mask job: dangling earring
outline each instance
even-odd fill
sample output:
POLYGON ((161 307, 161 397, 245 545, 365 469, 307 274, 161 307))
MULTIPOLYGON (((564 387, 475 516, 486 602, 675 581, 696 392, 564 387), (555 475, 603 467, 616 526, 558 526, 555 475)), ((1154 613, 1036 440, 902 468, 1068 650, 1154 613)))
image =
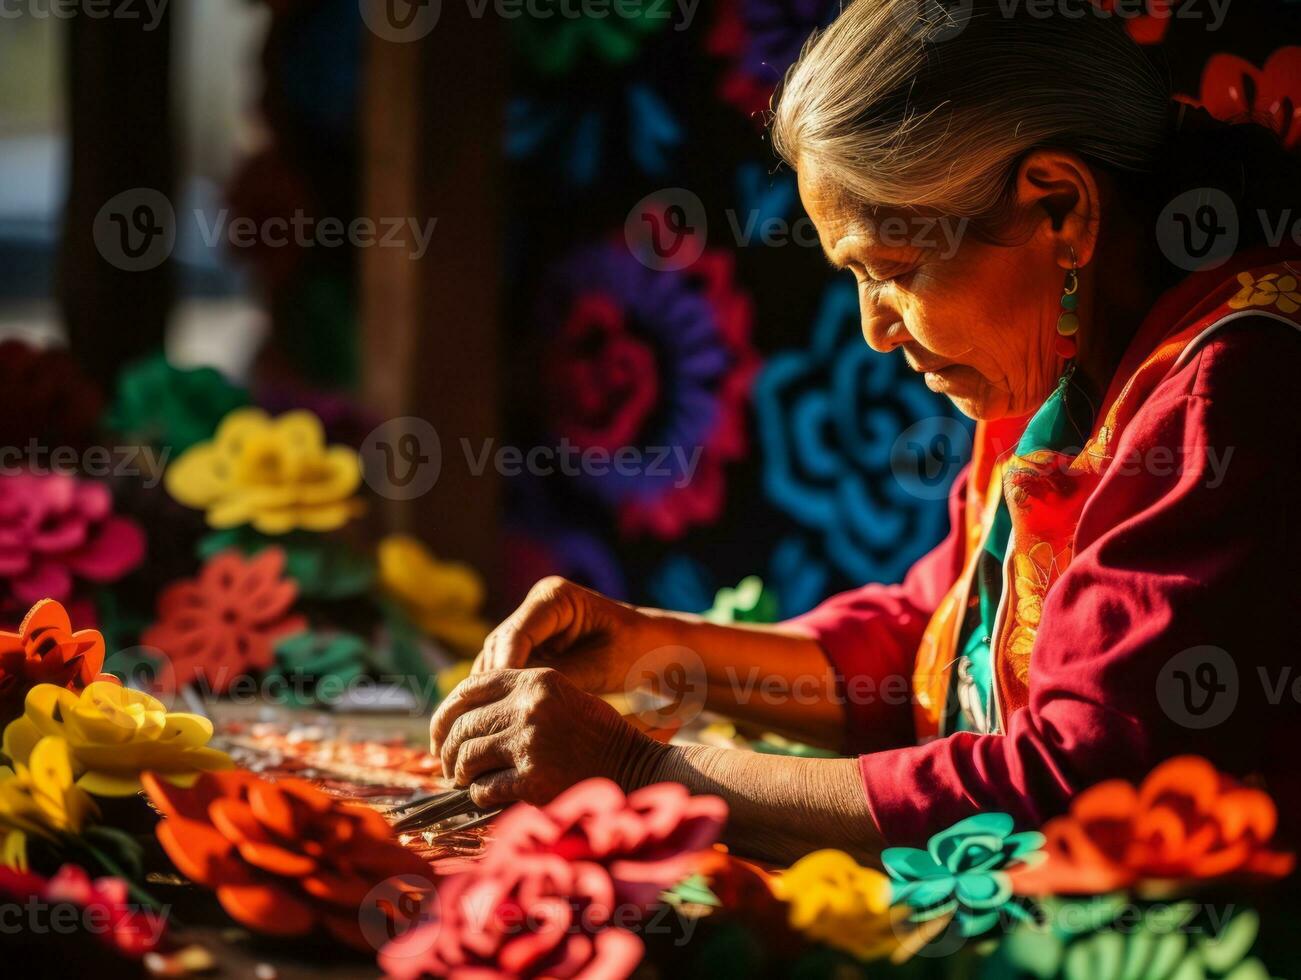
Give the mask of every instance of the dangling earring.
POLYGON ((1075 337, 1079 329, 1078 304, 1079 274, 1074 249, 1070 248, 1072 268, 1066 273, 1063 294, 1060 301, 1062 312, 1057 323, 1057 336, 1055 342, 1056 353, 1068 360, 1077 354, 1077 343, 1075 337))

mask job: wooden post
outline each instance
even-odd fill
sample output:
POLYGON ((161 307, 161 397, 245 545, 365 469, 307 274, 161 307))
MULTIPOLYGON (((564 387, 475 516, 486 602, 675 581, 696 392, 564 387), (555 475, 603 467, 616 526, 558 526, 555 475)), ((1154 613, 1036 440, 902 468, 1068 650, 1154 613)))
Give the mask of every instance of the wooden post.
POLYGON ((426 253, 417 258, 407 249, 370 248, 362 251, 360 319, 362 332, 364 398, 386 419, 414 416, 427 421, 438 433, 442 462, 438 480, 428 492, 412 500, 388 500, 383 506, 386 527, 418 534, 441 556, 466 561, 481 571, 493 587, 499 583, 501 503, 500 480, 490 465, 477 477, 466 463, 462 439, 478 452, 488 438, 500 441, 500 230, 503 209, 502 134, 505 90, 503 28, 497 17, 471 18, 470 5, 444 3, 436 26, 422 39, 399 43, 368 31, 363 117, 363 213, 375 219, 414 219, 422 228, 435 221, 426 253))

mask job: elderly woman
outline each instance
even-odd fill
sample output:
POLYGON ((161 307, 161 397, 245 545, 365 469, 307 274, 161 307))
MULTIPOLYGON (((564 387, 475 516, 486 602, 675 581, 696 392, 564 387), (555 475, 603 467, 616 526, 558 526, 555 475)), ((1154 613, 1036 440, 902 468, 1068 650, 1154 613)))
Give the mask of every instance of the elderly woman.
POLYGON ((830 845, 868 857, 886 844, 912 844, 976 811, 1004 811, 1030 826, 1064 810, 1074 794, 1105 777, 1139 778, 1164 757, 1192 751, 1241 777, 1264 781, 1289 814, 1301 812, 1295 765, 1285 748, 1301 742, 1294 690, 1299 414, 1292 399, 1301 366, 1301 265, 1267 242, 1301 183, 1263 128, 1219 125, 1199 110, 1173 105, 1165 80, 1117 20, 1084 13, 1030 16, 1024 6, 977 0, 969 22, 924 23, 913 0, 855 0, 805 51, 776 98, 772 141, 792 169, 829 261, 857 280, 865 341, 880 354, 899 357, 976 422, 973 459, 951 490, 951 534, 897 585, 865 585, 779 626, 721 626, 687 615, 624 605, 562 580, 544 580, 487 641, 474 671, 433 716, 430 737, 447 770, 482 803, 547 799, 575 780, 603 774, 627 788, 669 779, 729 801, 733 846, 776 859, 830 845), (697 681, 707 707, 815 743, 840 746, 858 758, 791 758, 705 746, 661 744, 625 722, 599 695, 675 671, 697 681), (922 233, 937 218, 965 230, 956 253, 922 233), (1218 240, 1238 225, 1237 252, 1218 240))

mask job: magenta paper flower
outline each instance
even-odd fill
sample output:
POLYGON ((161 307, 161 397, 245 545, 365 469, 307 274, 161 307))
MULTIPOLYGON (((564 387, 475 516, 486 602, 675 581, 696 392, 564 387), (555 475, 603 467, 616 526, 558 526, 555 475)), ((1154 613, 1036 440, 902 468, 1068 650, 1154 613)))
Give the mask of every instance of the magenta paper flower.
MULTIPOLYGON (((49 880, 36 874, 0 867, 0 905, 38 903, 46 906, 46 914, 52 919, 57 906, 66 906, 78 909, 71 921, 80 924, 107 946, 128 957, 138 958, 159 945, 165 920, 160 920, 161 913, 142 908, 130 898, 126 881, 120 878, 108 877, 93 879, 80 867, 66 863, 49 880)), ((66 956, 71 936, 54 936, 66 956)))
POLYGON ((592 779, 574 786, 543 808, 517 804, 498 821, 484 859, 439 885, 436 917, 385 945, 378 960, 388 976, 401 980, 423 978, 574 977, 621 980, 634 972, 644 952, 640 937, 624 928, 655 903, 662 892, 698 870, 726 821, 727 805, 715 796, 690 796, 680 784, 667 783, 646 787, 627 796, 610 780, 592 779))
POLYGON ((74 577, 97 583, 113 582, 140 564, 144 557, 145 539, 140 527, 129 519, 112 513, 112 498, 107 486, 58 473, 0 475, 0 579, 6 579, 13 595, 21 602, 31 604, 44 597, 65 601, 71 596, 74 577))

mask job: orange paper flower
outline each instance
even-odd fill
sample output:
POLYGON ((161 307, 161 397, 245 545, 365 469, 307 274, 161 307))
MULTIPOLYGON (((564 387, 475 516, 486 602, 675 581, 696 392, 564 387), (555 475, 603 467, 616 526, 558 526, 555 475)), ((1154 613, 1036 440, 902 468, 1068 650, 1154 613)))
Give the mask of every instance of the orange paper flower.
POLYGON ((1138 788, 1122 780, 1105 781, 1078 795, 1068 814, 1050 821, 1043 828, 1048 859, 1038 866, 1011 872, 1014 890, 1021 894, 1096 894, 1148 883, 1146 890, 1163 890, 1159 882, 1209 879, 1237 873, 1281 877, 1291 872, 1294 856, 1268 849, 1278 821, 1275 804, 1265 792, 1240 786, 1200 757, 1182 756, 1157 766, 1138 788))
POLYGON ((103 636, 96 629, 73 632, 69 615, 60 603, 46 598, 33 605, 22 621, 18 633, 0 632, 0 727, 21 714, 27 692, 38 684, 46 683, 77 692, 96 679, 106 654, 103 636))
POLYGON ((414 882, 427 881, 431 871, 422 860, 393 841, 387 823, 375 810, 334 800, 302 780, 284 779, 271 783, 243 770, 203 774, 191 789, 180 789, 147 773, 143 780, 148 796, 164 815, 156 836, 180 873, 214 890, 223 908, 235 919, 257 932, 286 936, 305 935, 320 926, 346 944, 365 951, 408 928, 421 903, 405 899, 414 882))
POLYGON ((141 636, 143 644, 162 650, 172 665, 178 686, 203 678, 212 692, 226 691, 236 678, 253 670, 266 670, 273 664, 275 643, 284 637, 307 629, 304 617, 286 615, 297 597, 296 583, 282 576, 286 557, 280 548, 269 548, 248 559, 234 550, 217 554, 203 567, 197 579, 174 583, 161 593, 157 603, 158 621, 141 636))

